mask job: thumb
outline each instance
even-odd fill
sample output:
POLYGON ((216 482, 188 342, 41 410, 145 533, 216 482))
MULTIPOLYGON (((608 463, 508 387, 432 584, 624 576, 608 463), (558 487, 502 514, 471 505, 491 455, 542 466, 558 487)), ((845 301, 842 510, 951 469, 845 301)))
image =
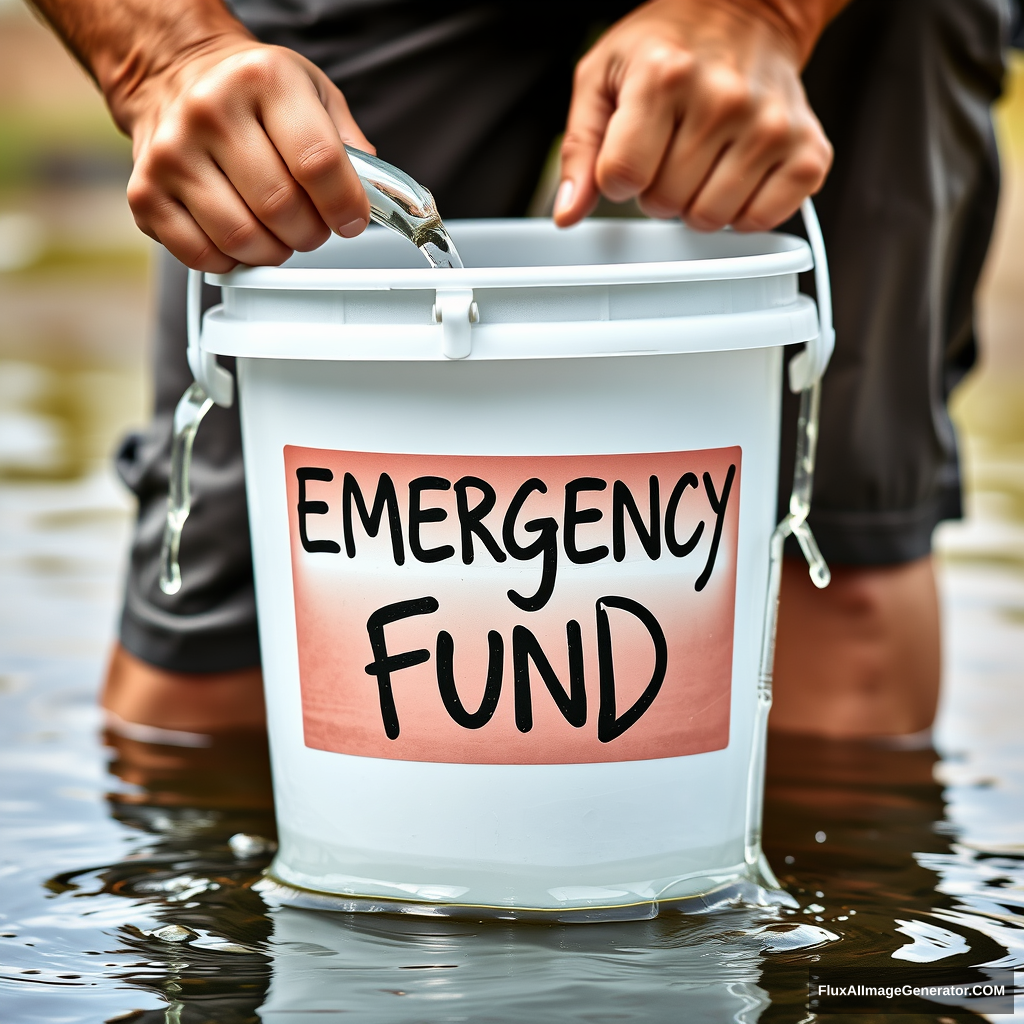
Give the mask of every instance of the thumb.
POLYGON ((598 201, 599 193, 595 179, 595 167, 608 123, 614 111, 614 105, 595 82, 578 79, 574 90, 561 149, 561 181, 555 198, 554 221, 558 227, 568 227, 578 222, 590 213, 598 201))

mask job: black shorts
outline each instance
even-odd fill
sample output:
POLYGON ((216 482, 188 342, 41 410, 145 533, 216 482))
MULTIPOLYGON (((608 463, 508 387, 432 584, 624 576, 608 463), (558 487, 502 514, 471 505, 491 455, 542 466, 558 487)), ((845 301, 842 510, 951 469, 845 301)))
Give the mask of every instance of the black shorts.
MULTIPOLYGON (((999 0, 855 0, 823 35, 804 77, 810 99, 835 147, 835 165, 817 203, 831 263, 837 336, 835 353, 824 380, 818 465, 810 522, 829 562, 872 566, 904 562, 927 555, 936 523, 960 515, 961 499, 955 434, 947 411, 947 396, 975 360, 973 293, 993 228, 999 169, 989 110, 1001 87, 1008 12, 999 0)), ((235 8, 259 37, 301 50, 332 74, 378 153, 430 186, 445 217, 522 216, 567 108, 573 66, 595 28, 580 24, 571 4, 420 3, 337 0, 335 7, 309 1, 237 0, 235 8)), ((172 411, 191 378, 185 359, 184 268, 165 253, 158 264, 159 310, 155 348, 156 410, 148 429, 125 440, 118 457, 119 472, 140 500, 120 634, 124 647, 147 662, 182 672, 220 671, 256 665, 259 653, 237 408, 213 408, 197 435, 192 464, 193 505, 181 548, 183 588, 171 598, 160 591, 158 558, 166 505, 172 411)), ((788 495, 797 404, 787 391, 784 406, 780 495, 788 495)), ((610 21, 633 5, 610 5, 599 13, 610 21)))

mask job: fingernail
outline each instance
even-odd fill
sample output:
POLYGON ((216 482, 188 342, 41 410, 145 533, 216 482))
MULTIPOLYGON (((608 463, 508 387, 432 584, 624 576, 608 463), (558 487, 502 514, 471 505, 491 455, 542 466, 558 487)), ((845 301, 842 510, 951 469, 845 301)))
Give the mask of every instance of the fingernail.
POLYGON ((362 218, 356 218, 337 229, 339 235, 343 237, 350 238, 357 236, 365 230, 368 223, 366 219, 362 218))
POLYGON ((554 209, 555 215, 566 211, 571 207, 575 190, 574 182, 570 179, 565 179, 561 183, 556 194, 554 209))

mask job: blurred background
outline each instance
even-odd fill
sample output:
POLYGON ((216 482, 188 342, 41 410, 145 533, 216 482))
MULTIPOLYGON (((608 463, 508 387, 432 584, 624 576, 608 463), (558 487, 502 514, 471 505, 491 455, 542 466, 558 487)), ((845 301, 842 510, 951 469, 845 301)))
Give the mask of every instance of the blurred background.
POLYGON ((70 479, 90 473, 109 455, 116 436, 126 423, 140 423, 147 401, 143 368, 146 359, 149 241, 135 227, 123 194, 131 166, 130 144, 116 130, 91 82, 19 0, 0 0, 0 476, 7 479, 70 479))

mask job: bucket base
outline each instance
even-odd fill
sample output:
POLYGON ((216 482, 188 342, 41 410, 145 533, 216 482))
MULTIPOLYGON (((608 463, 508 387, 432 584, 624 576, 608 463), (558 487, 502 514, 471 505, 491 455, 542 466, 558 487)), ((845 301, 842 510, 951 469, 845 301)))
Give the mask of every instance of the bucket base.
POLYGON ((511 921, 546 924, 579 924, 651 920, 664 913, 703 914, 733 906, 797 906, 792 897, 780 888, 770 887, 746 877, 738 877, 714 885, 705 892, 671 899, 638 902, 622 905, 548 909, 475 905, 450 903, 440 904, 421 901, 337 894, 301 888, 285 883, 267 872, 253 887, 268 905, 351 914, 360 913, 414 916, 479 921, 511 921))

